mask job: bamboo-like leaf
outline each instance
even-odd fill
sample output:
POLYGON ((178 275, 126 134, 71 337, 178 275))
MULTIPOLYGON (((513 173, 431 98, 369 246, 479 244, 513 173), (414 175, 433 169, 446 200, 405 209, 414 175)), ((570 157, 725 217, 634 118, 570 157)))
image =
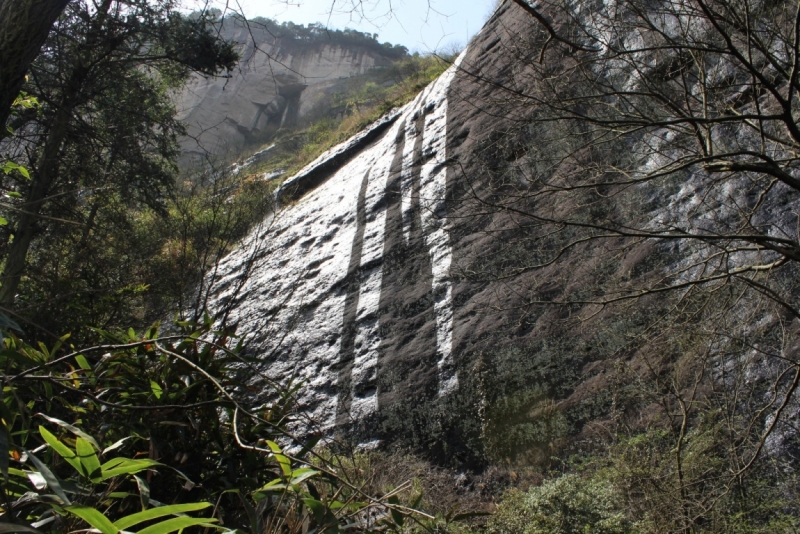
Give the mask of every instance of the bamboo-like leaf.
POLYGON ((273 452, 273 454, 281 469, 285 477, 290 477, 292 473, 291 467, 291 463, 288 457, 282 454, 282 450, 278 444, 272 441, 267 440, 267 444, 273 452))
POLYGON ((87 359, 82 355, 80 354, 75 356, 75 359, 81 369, 88 370, 92 370, 92 368, 87 359))
POLYGON ((326 514, 326 510, 325 506, 322 502, 315 499, 307 498, 302 499, 303 502, 312 513, 316 522, 320 527, 324 522, 326 514))
POLYGON ((114 467, 111 468, 101 467, 101 480, 106 480, 115 476, 130 474, 134 474, 154 466, 161 466, 161 463, 154 460, 146 459, 123 459, 123 461, 116 463, 114 467))
POLYGON ((29 458, 34 464, 44 478, 50 488, 65 505, 70 505, 71 503, 63 489, 59 480, 49 469, 46 465, 39 460, 36 456, 29 452, 27 452, 29 458))
POLYGON ((0 534, 25 533, 38 534, 42 534, 41 531, 29 526, 23 525, 14 524, 5 522, 0 522, 0 534))
POLYGON ((59 419, 51 417, 41 413, 37 413, 38 416, 42 417, 50 422, 62 427, 71 432, 78 437, 82 438, 92 444, 98 452, 101 448, 94 438, 73 425, 59 419))
POLYGON ((255 491, 275 491, 284 489, 288 486, 286 484, 282 483, 282 479, 274 479, 262 487, 255 491))
POLYGON ((87 475, 81 462, 76 453, 73 451, 63 443, 55 436, 42 426, 39 426, 39 432, 43 439, 66 461, 81 475, 87 475))
POLYGON ((143 478, 138 475, 133 475, 138 487, 141 504, 143 510, 149 506, 150 500, 150 489, 148 483, 143 478))
POLYGON ((80 461, 85 469, 87 477, 91 479, 94 482, 100 482, 101 468, 100 462, 95 452, 95 450, 89 442, 79 437, 76 441, 76 451, 80 461))
POLYGON ((248 500, 240 491, 236 490, 241 502, 247 514, 250 525, 251 532, 254 533, 262 532, 263 528, 262 521, 260 516, 252 505, 248 501, 248 500))
POLYGON ((132 436, 128 436, 119 440, 110 446, 103 449, 102 454, 104 455, 121 447, 127 440, 132 438, 132 436))
POLYGON ((176 517, 145 528, 138 532, 138 534, 166 534, 193 526, 198 525, 206 525, 210 523, 216 523, 218 519, 212 518, 204 518, 176 517))
POLYGON ((104 534, 118 534, 119 530, 116 526, 99 511, 91 507, 80 505, 74 505, 66 507, 66 510, 72 514, 82 519, 88 523, 93 527, 99 530, 104 534))
POLYGON ((161 386, 154 381, 152 379, 150 382, 151 390, 156 399, 160 399, 161 398, 163 394, 163 390, 161 386))
POLYGON ((309 468, 302 468, 292 472, 292 477, 289 483, 293 485, 298 484, 308 479, 316 476, 320 474, 320 472, 309 468))
MULTIPOLYGON (((398 526, 403 527, 405 518, 403 514, 392 506, 389 509, 391 516, 393 520, 398 526)), ((399 505, 399 500, 396 495, 388 499, 388 504, 399 505)))
MULTIPOLYGON (((174 515, 201 510, 209 507, 212 504, 205 502, 195 503, 180 504, 151 508, 119 519, 114 524, 119 530, 125 530, 142 522, 170 515, 174 515)), ((207 519, 202 520, 207 522, 207 519)))

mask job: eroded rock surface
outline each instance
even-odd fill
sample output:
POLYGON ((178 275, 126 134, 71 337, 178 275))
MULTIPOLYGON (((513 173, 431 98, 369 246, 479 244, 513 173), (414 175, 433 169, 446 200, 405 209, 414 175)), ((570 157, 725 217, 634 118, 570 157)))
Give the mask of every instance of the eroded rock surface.
MULTIPOLYGON (((531 305, 590 290, 601 277, 606 287, 630 287, 632 280, 644 283, 694 260, 692 249, 646 240, 621 247, 615 240, 570 243, 569 234, 549 246, 551 251, 566 246, 555 260, 536 270, 524 268, 539 261, 540 243, 526 242, 526 220, 475 199, 526 191, 526 182, 518 177, 505 188, 491 191, 487 172, 527 157, 513 146, 515 128, 530 110, 511 104, 530 84, 520 57, 537 57, 519 46, 541 28, 514 3, 504 3, 453 66, 415 99, 352 140, 328 152, 285 184, 279 194, 284 205, 219 266, 211 308, 230 310, 227 320, 247 336, 249 351, 263 359, 265 372, 282 381, 293 377, 304 382, 299 401, 311 419, 302 423, 367 444, 402 439, 445 460, 473 461, 487 449, 513 456, 516 447, 549 457, 566 435, 577 435, 587 422, 603 419, 613 406, 610 361, 623 355, 635 370, 648 366, 646 349, 628 343, 646 327, 660 304, 651 298, 614 313, 587 304, 568 308, 531 305)), ((706 190, 701 177, 692 175, 677 189, 644 184, 636 187, 629 206, 607 202, 604 214, 624 210, 656 225, 679 220, 706 190)), ((777 226, 789 228, 794 197, 776 189, 769 202, 777 226)), ((580 214, 589 209, 577 192, 573 204, 523 207, 580 214)))

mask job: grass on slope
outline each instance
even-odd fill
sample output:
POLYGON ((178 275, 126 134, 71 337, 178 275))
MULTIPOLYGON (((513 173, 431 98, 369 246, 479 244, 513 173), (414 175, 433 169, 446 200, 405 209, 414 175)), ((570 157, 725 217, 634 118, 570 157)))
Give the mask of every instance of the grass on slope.
POLYGON ((285 170, 283 177, 287 178, 292 176, 327 150, 345 141, 392 109, 408 103, 424 88, 439 77, 451 65, 452 57, 441 58, 437 56, 414 56, 399 61, 376 74, 368 75, 357 90, 335 95, 332 104, 337 108, 343 109, 343 119, 324 117, 314 122, 304 129, 284 132, 268 144, 276 144, 274 156, 247 169, 247 174, 254 176, 262 173, 285 170))

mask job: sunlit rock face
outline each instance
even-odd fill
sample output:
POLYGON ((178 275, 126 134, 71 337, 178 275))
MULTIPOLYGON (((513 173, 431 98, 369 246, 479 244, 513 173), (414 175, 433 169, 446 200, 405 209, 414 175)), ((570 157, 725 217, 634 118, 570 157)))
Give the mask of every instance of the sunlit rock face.
POLYGON ((264 143, 280 128, 292 126, 315 113, 317 103, 325 96, 334 93, 348 79, 391 64, 392 59, 375 50, 363 46, 321 42, 308 43, 294 42, 272 34, 257 22, 247 25, 236 19, 227 19, 220 33, 224 39, 238 43, 242 61, 229 77, 213 77, 193 76, 176 99, 178 118, 186 124, 188 135, 181 140, 184 162, 203 160, 209 153, 213 156, 236 155, 249 141, 264 143))
MULTIPOLYGON (((431 399, 458 386, 452 359, 452 289, 448 273, 452 254, 445 215, 440 204, 446 189, 447 90, 455 72, 453 68, 406 107, 378 125, 384 129, 374 141, 357 138, 352 142, 354 154, 319 185, 279 212, 251 235, 240 251, 228 257, 219 270, 225 274, 219 285, 219 304, 236 299, 230 319, 251 336, 248 344, 274 353, 268 372, 277 377, 295 376, 307 383, 304 393, 315 419, 329 426, 363 420, 399 398, 415 397, 431 399)), ((327 153, 306 172, 285 184, 281 197, 286 204, 307 175, 333 155, 327 153)))
POLYGON ((225 259, 216 273, 212 308, 231 310, 225 319, 246 334, 250 352, 262 358, 269 376, 304 381, 299 400, 315 424, 328 432, 350 430, 360 443, 372 443, 396 433, 416 433, 414 428, 399 428, 384 414, 393 413, 413 426, 427 427, 441 426, 436 407, 459 390, 460 373, 453 346, 470 341, 454 339, 454 332, 471 339, 480 338, 469 318, 474 314, 466 308, 466 319, 454 307, 453 246, 446 202, 453 171, 449 164, 472 146, 465 140, 470 128, 491 128, 497 117, 488 117, 467 101, 465 91, 488 90, 469 86, 471 78, 460 69, 479 58, 483 69, 502 65, 502 55, 485 56, 486 43, 507 34, 504 24, 516 25, 513 16, 478 35, 453 66, 405 107, 389 114, 363 133, 327 153, 284 184, 278 194, 283 207, 251 234, 241 248, 225 259))
MULTIPOLYGON (((505 1, 452 67, 412 101, 347 142, 325 154, 283 185, 278 194, 282 208, 260 225, 208 278, 213 289, 208 307, 245 336, 249 353, 263 362, 263 372, 278 381, 303 381, 297 397, 306 419, 297 423, 300 431, 318 430, 366 446, 398 441, 425 451, 445 462, 482 462, 490 454, 502 460, 521 452, 547 459, 569 438, 601 428, 616 401, 611 371, 621 358, 637 373, 646 373, 652 345, 631 343, 655 320, 667 301, 649 297, 616 312, 587 305, 571 306, 530 306, 595 289, 601 276, 606 288, 618 289, 660 278, 694 260, 692 247, 639 239, 622 251, 617 240, 571 243, 568 232, 546 246, 564 252, 541 268, 529 269, 542 245, 525 239, 531 222, 508 211, 492 209, 476 199, 527 192, 525 180, 512 172, 508 181, 493 189, 486 171, 519 160, 530 169, 536 163, 514 149, 515 140, 530 133, 526 108, 513 99, 531 86, 524 62, 535 61, 541 50, 522 47, 540 27, 514 3, 505 1)), ((602 207, 608 213, 653 222, 686 220, 694 201, 715 195, 702 175, 691 174, 675 189, 647 183, 632 189, 625 206, 618 196, 602 207)), ((776 188, 766 200, 781 231, 794 232, 792 209, 796 212, 797 195, 776 188)), ((579 194, 557 207, 522 204, 526 209, 559 210, 557 216, 584 214, 598 206, 586 203, 579 194)), ((676 342, 687 355, 677 327, 656 342, 676 342)))

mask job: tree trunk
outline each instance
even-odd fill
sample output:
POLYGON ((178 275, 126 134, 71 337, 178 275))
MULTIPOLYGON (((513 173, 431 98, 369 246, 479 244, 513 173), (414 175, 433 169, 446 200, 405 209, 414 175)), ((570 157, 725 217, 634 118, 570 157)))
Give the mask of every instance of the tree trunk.
POLYGON ((68 4, 70 0, 0 0, 0 137, 4 136, 6 123, 14 100, 20 92, 30 65, 37 56, 48 35, 53 24, 68 4))
POLYGON ((0 288, 0 306, 9 307, 13 305, 16 293, 22 276, 24 272, 28 250, 35 234, 35 226, 45 200, 49 193, 58 173, 58 157, 65 139, 70 119, 70 113, 68 109, 62 108, 56 116, 48 135, 42 155, 41 164, 31 177, 31 182, 26 197, 25 212, 19 213, 16 219, 14 239, 9 248, 0 288))

